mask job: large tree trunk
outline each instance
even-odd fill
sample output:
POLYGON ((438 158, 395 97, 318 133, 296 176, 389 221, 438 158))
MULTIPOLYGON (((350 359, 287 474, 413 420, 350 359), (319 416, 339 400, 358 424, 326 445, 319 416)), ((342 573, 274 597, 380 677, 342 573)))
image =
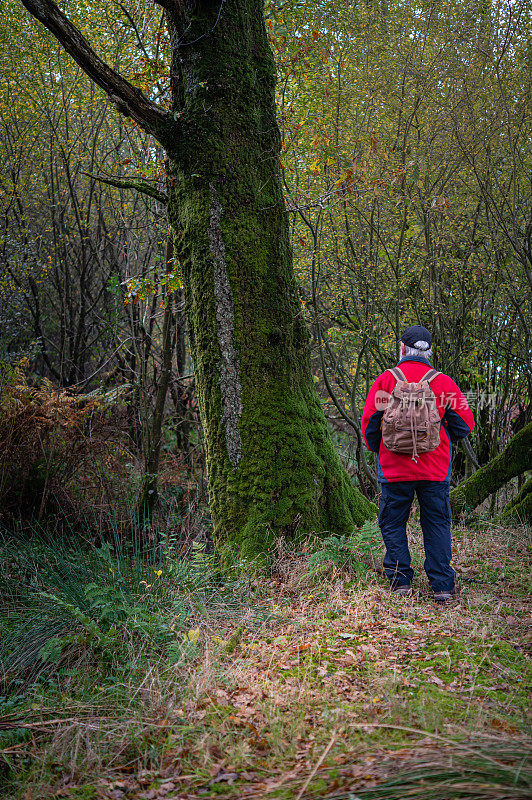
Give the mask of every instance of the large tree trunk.
POLYGON ((530 423, 511 438, 507 446, 500 454, 485 465, 451 491, 450 497, 453 514, 457 515, 467 510, 473 510, 488 497, 513 478, 532 468, 532 423, 530 423))
MULTIPOLYGON (((218 539, 234 546, 246 557, 269 550, 276 536, 301 530, 346 532, 375 513, 375 507, 355 489, 337 457, 311 375, 308 339, 294 277, 280 177, 280 138, 275 115, 275 67, 264 25, 263 0, 156 0, 166 11, 172 47, 171 84, 173 104, 170 114, 101 60, 84 37, 51 0, 21 0, 31 13, 48 27, 87 74, 103 89, 119 110, 156 137, 169 156, 168 210, 178 259, 183 272, 194 366, 205 436, 212 514, 218 539)), ((142 191, 160 194, 146 183, 142 191)))
POLYGON ((177 147, 170 150, 170 187, 168 211, 175 238, 176 255, 183 272, 193 359, 205 436, 211 505, 217 539, 235 544, 242 555, 251 556, 270 548, 274 537, 297 530, 346 531, 374 514, 374 508, 352 485, 335 452, 311 375, 308 338, 293 272, 287 220, 281 188, 279 159, 280 143, 274 104, 275 68, 264 25, 262 0, 203 0, 190 15, 169 10, 172 39, 176 44, 172 68, 173 110, 183 130, 177 147))

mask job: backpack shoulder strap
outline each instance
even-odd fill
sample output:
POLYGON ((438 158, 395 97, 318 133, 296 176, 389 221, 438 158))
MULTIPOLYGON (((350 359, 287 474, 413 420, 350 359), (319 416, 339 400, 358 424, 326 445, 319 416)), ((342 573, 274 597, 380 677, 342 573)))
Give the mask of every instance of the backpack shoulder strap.
POLYGON ((431 368, 420 380, 419 382, 427 382, 430 384, 432 380, 442 373, 438 371, 433 368, 431 368))
POLYGON ((408 382, 404 374, 399 367, 393 367, 395 368, 390 368, 388 371, 395 377, 396 381, 399 381, 408 382))

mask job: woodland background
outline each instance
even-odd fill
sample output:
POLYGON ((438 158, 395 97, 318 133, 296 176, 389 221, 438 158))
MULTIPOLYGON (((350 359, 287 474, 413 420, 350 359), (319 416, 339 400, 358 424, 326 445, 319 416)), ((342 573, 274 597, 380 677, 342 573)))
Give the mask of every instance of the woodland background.
MULTIPOLYGON (((6 550, 2 579, 7 612, 2 654, 6 731, 1 758, 12 796, 76 796, 155 796, 185 762, 195 775, 173 789, 231 793, 234 780, 291 798, 312 788, 320 755, 330 756, 353 721, 329 689, 307 688, 317 715, 306 721, 293 699, 311 673, 320 676, 325 645, 340 648, 348 695, 371 751, 392 758, 399 745, 417 759, 419 739, 395 730, 387 740, 379 725, 443 734, 457 743, 490 732, 508 740, 493 769, 492 739, 473 745, 481 766, 467 781, 493 781, 499 796, 526 797, 527 770, 499 794, 526 749, 523 643, 513 646, 525 615, 527 526, 494 524, 509 502, 530 492, 530 461, 458 528, 456 558, 477 590, 461 617, 442 617, 424 608, 402 614, 380 588, 378 531, 370 521, 353 538, 329 536, 324 542, 280 543, 264 586, 244 562, 220 572, 208 509, 203 439, 188 341, 182 275, 169 254, 164 154, 160 146, 119 113, 44 29, 14 0, 5 1, 0 22, 0 517, 6 550), (401 686, 411 697, 390 706, 383 671, 394 648, 405 663, 401 686), (271 649, 280 656, 269 716, 256 678, 271 649), (443 673, 419 664, 438 636, 444 640, 443 673), (338 620, 355 610, 358 627, 350 657, 338 620), (472 697, 491 683, 496 689, 472 721, 472 697), (322 734, 309 738, 324 705, 331 709, 322 734), (160 383, 169 358, 172 376, 161 406, 160 383), (390 616, 373 641, 379 605, 390 616), (229 677, 236 652, 244 688, 229 677), (263 783, 270 769, 286 789, 263 783), (352 683, 347 665, 368 671, 352 683), (87 715, 98 720, 99 735, 91 733, 87 715), (494 630, 498 638, 495 652, 486 644, 494 630), (119 709, 116 718, 101 709, 106 703, 119 709), (93 697, 96 674, 103 703, 93 697), (167 309, 171 335, 162 337, 167 309), (80 668, 93 678, 79 685, 80 668), (420 614, 430 631, 418 633, 420 614)), ((278 68, 277 102, 282 141, 282 172, 303 317, 311 333, 314 378, 344 465, 367 499, 378 502, 374 459, 362 443, 359 420, 367 390, 379 372, 396 363, 402 329, 419 321, 434 333, 434 366, 451 375, 466 394, 477 420, 469 454, 457 447, 453 459, 453 486, 496 457, 532 420, 531 300, 532 296, 532 13, 528 2, 454 0, 450 2, 300 2, 266 2, 266 26, 278 68)), ((150 2, 85 4, 66 0, 62 5, 108 62, 163 105, 167 97, 168 36, 161 9, 150 2)), ((325 789, 360 778, 369 793, 393 773, 374 774, 371 760, 347 776, 348 745, 325 789)), ((419 550, 419 527, 414 519, 413 540, 419 550)))
MULTIPOLYGON (((429 5, 328 3, 318 4, 313 13, 301 2, 266 5, 267 25, 278 65, 278 107, 283 140, 283 171, 303 314, 313 333, 316 380, 345 457, 368 495, 375 497, 374 465, 361 445, 358 421, 367 389, 378 373, 396 361, 399 336, 406 325, 421 320, 434 332, 436 367, 451 374, 470 399, 478 421, 471 443, 481 466, 501 451, 511 435, 531 420, 530 295, 532 285, 530 148, 530 9, 522 5, 464 3, 429 5)), ((151 190, 165 192, 162 153, 135 125, 124 121, 49 35, 32 23, 16 3, 8 3, 2 27, 2 161, 1 353, 4 382, 18 382, 17 367, 31 386, 42 378, 73 395, 94 393, 93 421, 86 459, 50 455, 54 447, 42 439, 43 450, 19 436, 17 445, 33 452, 15 456, 10 467, 23 470, 17 482, 4 477, 2 495, 24 485, 25 507, 43 511, 56 491, 65 512, 76 512, 76 481, 91 480, 90 505, 102 506, 127 495, 150 451, 150 428, 163 355, 161 329, 165 299, 172 293, 172 376, 164 413, 163 470, 173 472, 172 483, 186 485, 201 472, 201 440, 187 343, 179 265, 166 269, 167 223, 164 204, 145 194, 104 184, 94 176, 147 182, 151 190), (98 439, 105 442, 107 470, 97 452, 98 439), (113 408, 112 426, 103 409, 113 408)), ((165 97, 164 55, 168 44, 160 10, 139 3, 133 20, 119 6, 105 6, 97 20, 88 6, 85 23, 100 52, 145 90, 165 97)), ((459 482, 471 469, 460 450, 455 454, 454 481, 459 482)))

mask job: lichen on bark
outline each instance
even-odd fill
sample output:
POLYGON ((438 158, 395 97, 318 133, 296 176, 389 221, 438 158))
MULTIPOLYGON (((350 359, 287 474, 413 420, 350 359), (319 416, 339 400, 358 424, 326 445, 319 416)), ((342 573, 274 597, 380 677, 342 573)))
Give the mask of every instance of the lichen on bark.
POLYGON ((221 228, 222 208, 215 189, 211 183, 212 202, 210 214, 209 235, 210 245, 214 260, 213 276, 217 327, 217 335, 221 358, 219 364, 219 380, 222 398, 223 418, 228 457, 232 465, 236 467, 242 457, 242 448, 240 434, 238 427, 242 412, 240 373, 239 361, 234 344, 234 316, 232 292, 227 273, 225 248, 221 228))

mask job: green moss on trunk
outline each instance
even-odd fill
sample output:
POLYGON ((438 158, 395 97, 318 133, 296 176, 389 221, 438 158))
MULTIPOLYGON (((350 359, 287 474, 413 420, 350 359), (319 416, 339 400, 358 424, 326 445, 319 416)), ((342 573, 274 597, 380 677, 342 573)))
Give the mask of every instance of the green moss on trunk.
POLYGON ((511 438, 506 448, 497 456, 456 487, 450 494, 451 503, 453 514, 457 515, 466 510, 474 509, 488 497, 514 477, 523 473, 532 467, 532 423, 530 423, 511 438))
POLYGON ((241 553, 249 557, 269 549, 278 535, 300 530, 347 531, 375 513, 374 507, 353 487, 334 450, 312 379, 308 341, 295 282, 279 170, 280 139, 274 105, 275 69, 264 26, 262 1, 256 0, 226 0, 221 9, 219 3, 203 2, 192 16, 171 20, 171 35, 175 43, 173 74, 174 109, 183 133, 170 155, 169 213, 177 256, 183 271, 194 365, 205 436, 211 504, 218 539, 236 543, 241 553))
POLYGON ((532 477, 529 477, 525 482, 516 496, 506 505, 498 519, 502 523, 510 523, 515 521, 532 523, 532 477))

